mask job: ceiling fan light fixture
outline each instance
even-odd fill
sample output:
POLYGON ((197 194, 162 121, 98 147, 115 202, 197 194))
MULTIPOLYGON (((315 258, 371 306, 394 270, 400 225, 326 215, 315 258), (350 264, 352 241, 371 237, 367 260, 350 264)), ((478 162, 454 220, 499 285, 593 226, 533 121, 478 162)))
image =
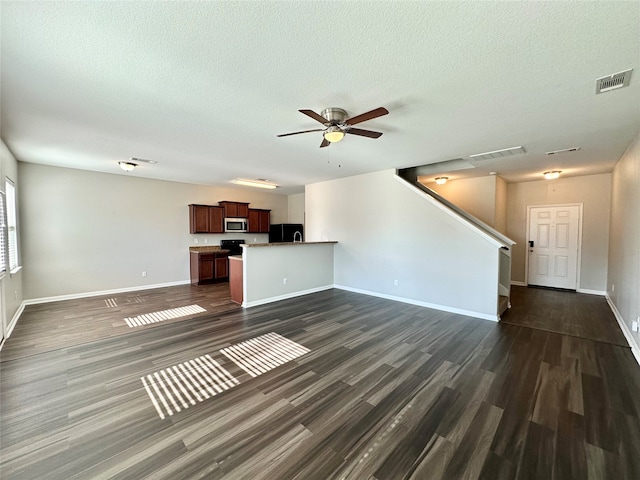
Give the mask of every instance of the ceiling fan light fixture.
POLYGON ((448 177, 437 177, 436 179, 435 177, 435 181, 438 185, 442 185, 446 183, 448 179, 448 177))
POLYGON ((559 178, 561 171, 548 171, 543 173, 545 179, 550 180, 551 180, 559 178))
POLYGON ((134 170, 134 168, 138 166, 136 163, 129 162, 123 161, 119 161, 118 163, 121 169, 127 172, 134 170))
POLYGON ((261 188, 268 189, 276 189, 277 185, 264 180, 253 180, 247 179, 237 178, 231 181, 231 182, 235 184, 246 186, 261 188))
POLYGON ((342 140, 344 136, 344 132, 337 126, 330 126, 324 133, 324 138, 328 141, 332 143, 338 142, 342 140))

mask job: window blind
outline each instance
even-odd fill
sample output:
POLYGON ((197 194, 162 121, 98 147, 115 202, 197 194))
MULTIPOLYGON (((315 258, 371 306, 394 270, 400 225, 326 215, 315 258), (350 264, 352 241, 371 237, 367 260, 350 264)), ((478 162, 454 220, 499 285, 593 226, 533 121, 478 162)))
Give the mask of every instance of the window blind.
POLYGON ((12 271, 18 267, 18 252, 17 229, 16 198, 16 193, 14 184, 7 178, 6 185, 6 208, 7 228, 7 232, 9 271, 12 271))
POLYGON ((2 192, 0 192, 0 274, 6 273, 7 257, 7 230, 5 200, 5 194, 2 192))

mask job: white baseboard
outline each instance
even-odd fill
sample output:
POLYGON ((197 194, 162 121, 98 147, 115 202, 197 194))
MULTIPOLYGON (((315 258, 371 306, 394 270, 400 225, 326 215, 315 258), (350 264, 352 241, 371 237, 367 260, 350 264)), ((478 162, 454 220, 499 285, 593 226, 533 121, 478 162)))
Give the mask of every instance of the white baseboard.
POLYGON ((511 285, 517 286, 521 286, 525 287, 528 285, 524 282, 518 281, 511 281, 511 285))
POLYGON ((288 293, 286 294, 253 301, 249 302, 243 301, 242 307, 247 308, 262 305, 296 297, 331 289, 335 286, 331 285, 324 285, 326 286, 315 287, 310 289, 288 293))
POLYGON ((114 294, 145 290, 160 288, 190 284, 189 280, 184 281, 171 282, 160 284, 149 285, 121 288, 108 290, 88 292, 81 293, 39 298, 25 300, 23 303, 27 305, 53 302, 60 301, 69 300, 99 296, 110 295, 114 294))
POLYGON ((447 312, 468 316, 480 319, 498 322, 500 318, 496 315, 490 315, 477 312, 454 308, 437 304, 433 304, 421 301, 371 291, 348 287, 341 285, 333 285, 334 288, 348 291, 401 302, 447 312))
POLYGON ((608 294, 606 294, 606 299, 625 337, 638 364, 640 365, 640 346, 632 334, 620 313, 608 294))
POLYGON ((602 296, 606 296, 606 292, 604 291, 596 291, 598 290, 583 289, 579 288, 576 290, 578 294, 579 293, 594 295, 602 296))
POLYGON ((7 326, 7 329, 5 339, 9 338, 13 330, 17 323, 19 318, 23 312, 25 307, 25 302, 22 302, 14 314, 11 320, 7 326))

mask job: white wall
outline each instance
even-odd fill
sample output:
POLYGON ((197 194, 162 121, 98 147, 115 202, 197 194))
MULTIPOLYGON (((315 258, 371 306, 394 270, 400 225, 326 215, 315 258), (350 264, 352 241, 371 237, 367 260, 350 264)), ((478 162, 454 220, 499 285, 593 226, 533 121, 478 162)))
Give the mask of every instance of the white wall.
POLYGON ((578 289, 599 292, 606 292, 608 255, 611 188, 611 174, 595 175, 563 178, 530 182, 508 184, 507 235, 518 243, 513 248, 512 263, 512 280, 516 282, 526 282, 525 270, 526 240, 527 206, 579 203, 583 203, 582 257, 578 289))
POLYGON ((332 288, 334 276, 334 243, 327 244, 296 244, 260 247, 243 247, 244 306, 252 306, 332 288))
POLYGON ((189 234, 188 203, 215 204, 222 200, 250 202, 252 207, 271 209, 273 223, 286 222, 287 214, 287 196, 240 188, 223 189, 205 186, 140 178, 127 174, 109 174, 39 165, 20 162, 20 191, 24 292, 25 299, 36 299, 101 291, 185 282, 189 281, 189 259, 188 248, 198 237, 202 246, 205 237, 214 245, 222 238, 244 238, 248 241, 266 241, 266 235, 238 234, 193 236, 189 234), (148 276, 143 278, 141 272, 146 271, 148 276))
POLYGON ((288 223, 304 224, 305 220, 305 194, 303 193, 301 194, 293 194, 288 196, 288 223))
POLYGON ((495 217, 494 228, 501 233, 506 235, 507 229, 507 219, 508 197, 508 184, 504 179, 498 176, 494 176, 496 182, 495 187, 495 217))
POLYGON ((498 251, 496 247, 395 179, 393 170, 379 172, 308 185, 305 192, 307 241, 336 240, 334 271, 335 284, 341 287, 405 300, 451 311, 462 311, 485 318, 496 315, 498 269, 498 251), (398 280, 398 286, 394 286, 394 280, 398 280))
MULTIPOLYGON (((1 306, 0 313, 2 317, 0 320, 0 328, 3 337, 7 334, 7 330, 17 319, 21 311, 21 306, 23 298, 23 271, 21 270, 11 275, 8 272, 0 282, 0 302, 1 306)), ((0 190, 5 193, 5 178, 8 177, 13 181, 19 196, 22 188, 21 184, 21 180, 18 175, 18 163, 4 142, 0 140, 0 190)), ((21 234, 22 218, 22 213, 19 205, 17 205, 18 215, 17 221, 18 225, 18 238, 19 242, 24 240, 24 236, 21 234)), ((19 263, 23 263, 24 254, 23 250, 19 247, 19 263)))
MULTIPOLYGON (((640 316, 640 135, 638 135, 616 166, 612 176, 612 192, 608 282, 607 289, 608 295, 628 329, 631 333, 631 323, 640 316)), ((636 350, 640 340, 640 334, 636 332, 631 334, 636 343, 636 350)), ((635 355, 639 358, 637 350, 635 355)))
POLYGON ((468 178, 449 181, 443 185, 439 185, 434 182, 426 184, 427 187, 435 191, 443 197, 460 208, 466 211, 488 225, 494 227, 496 219, 496 176, 486 176, 482 177, 468 178))

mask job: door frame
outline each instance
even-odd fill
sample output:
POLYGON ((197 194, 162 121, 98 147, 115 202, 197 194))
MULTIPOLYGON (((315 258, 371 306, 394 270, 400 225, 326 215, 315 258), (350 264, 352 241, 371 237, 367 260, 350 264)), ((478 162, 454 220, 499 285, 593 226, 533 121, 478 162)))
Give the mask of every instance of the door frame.
POLYGON ((565 203, 563 204, 554 204, 532 205, 527 205, 526 225, 525 240, 524 244, 525 250, 525 275, 524 282, 525 286, 528 286, 529 262, 529 248, 528 244, 530 236, 530 227, 531 209, 536 208, 561 207, 578 206, 578 225, 577 248, 576 284, 576 292, 580 292, 581 280, 581 270, 582 248, 583 215, 583 203, 565 203))

